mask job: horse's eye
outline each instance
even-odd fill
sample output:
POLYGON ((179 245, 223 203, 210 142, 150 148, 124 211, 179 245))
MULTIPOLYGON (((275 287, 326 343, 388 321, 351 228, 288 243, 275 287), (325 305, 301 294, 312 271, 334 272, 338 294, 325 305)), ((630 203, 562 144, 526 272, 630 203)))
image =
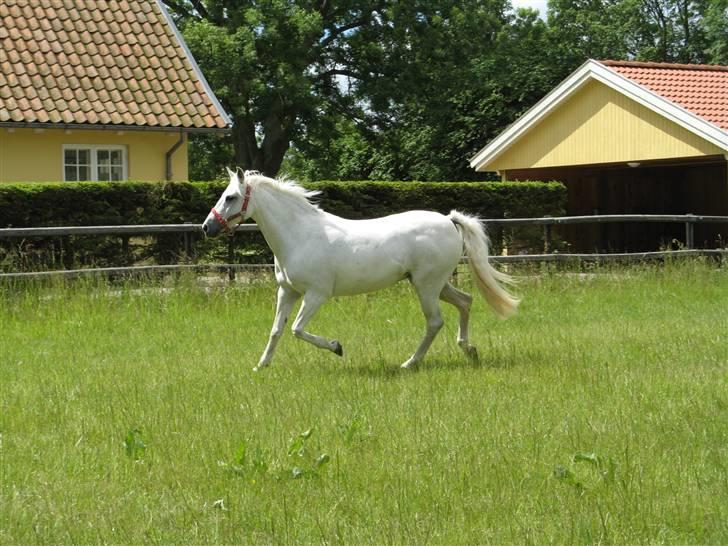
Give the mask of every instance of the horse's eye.
POLYGON ((235 199, 235 195, 231 194, 227 196, 226 197, 226 202, 229 202, 235 199))

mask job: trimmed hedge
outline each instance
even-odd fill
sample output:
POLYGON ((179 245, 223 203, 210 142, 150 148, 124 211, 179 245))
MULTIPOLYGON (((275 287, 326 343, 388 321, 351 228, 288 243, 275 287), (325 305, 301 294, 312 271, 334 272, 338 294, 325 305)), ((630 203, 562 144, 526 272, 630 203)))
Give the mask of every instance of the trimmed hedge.
MULTIPOLYGON (((22 183, 0 184, 0 227, 26 227, 96 225, 201 223, 226 186, 226 182, 133 182, 109 183, 80 182, 76 183, 22 183)), ((558 182, 453 182, 431 183, 407 182, 317 182, 304 185, 322 192, 318 200, 322 208, 331 213, 352 219, 371 218, 414 209, 427 209, 447 213, 454 208, 486 218, 556 216, 564 213, 566 199, 566 188, 558 182)), ((32 240, 23 250, 6 241, 0 250, 2 269, 17 269, 79 265, 115 265, 144 262, 168 263, 180 259, 183 246, 180 235, 159 236, 152 244, 142 242, 130 251, 127 242, 115 237, 68 237, 63 239, 63 249, 57 240, 32 240), (23 254, 23 260, 11 254, 23 254), (65 252, 63 258, 54 255, 65 252)), ((196 259, 225 260, 225 247, 218 242, 206 241, 195 245, 196 259)), ((269 260, 262 237, 252 236, 247 254, 260 256, 254 261, 269 260)))
MULTIPOLYGON (((201 222, 227 184, 219 182, 182 182, 160 183, 135 182, 109 183, 80 182, 76 183, 42 183, 0 184, 0 227, 20 227, 141 224, 201 222)), ((419 182, 317 182, 306 184, 307 188, 321 190, 320 205, 329 212, 352 219, 369 218, 415 209, 428 209, 446 213, 455 208, 487 218, 518 217, 533 217, 562 214, 566 204, 566 190, 562 184, 555 182, 462 182, 423 183, 419 182)))

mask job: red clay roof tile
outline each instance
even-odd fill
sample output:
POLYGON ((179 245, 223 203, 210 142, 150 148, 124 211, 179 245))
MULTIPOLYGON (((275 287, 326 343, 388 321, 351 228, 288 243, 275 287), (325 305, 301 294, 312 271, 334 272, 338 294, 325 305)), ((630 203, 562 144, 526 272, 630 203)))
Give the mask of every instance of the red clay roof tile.
POLYGON ((190 129, 227 129, 229 120, 207 88, 157 2, 143 0, 0 0, 0 121, 28 123, 76 123, 84 125, 113 124, 190 129))
POLYGON ((599 61, 604 65, 644 87, 690 112, 710 122, 724 130, 728 130, 728 66, 632 62, 626 61, 599 61))

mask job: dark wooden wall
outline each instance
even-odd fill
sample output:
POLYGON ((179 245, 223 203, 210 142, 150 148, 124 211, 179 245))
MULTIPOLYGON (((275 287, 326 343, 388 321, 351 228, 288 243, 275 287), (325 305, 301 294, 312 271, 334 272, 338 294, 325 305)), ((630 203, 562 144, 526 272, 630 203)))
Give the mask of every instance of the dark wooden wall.
MULTIPOLYGON (((593 166, 553 169, 510 171, 506 174, 509 180, 560 180, 568 189, 568 215, 617 214, 679 214, 728 215, 728 171, 725 159, 721 157, 691 161, 678 161, 630 168, 626 166, 593 166)), ((571 244, 574 251, 643 251, 675 247, 684 242, 684 225, 671 223, 645 224, 625 223, 563 226, 558 233, 571 244)), ((695 246, 711 248, 724 245, 728 235, 728 225, 716 224, 696 225, 695 234, 695 246)))

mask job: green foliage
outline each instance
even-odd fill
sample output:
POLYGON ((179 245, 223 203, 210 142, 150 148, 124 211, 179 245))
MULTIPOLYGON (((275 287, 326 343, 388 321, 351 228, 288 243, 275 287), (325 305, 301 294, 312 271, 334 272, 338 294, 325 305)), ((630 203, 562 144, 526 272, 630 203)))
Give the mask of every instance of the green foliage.
POLYGON ((138 429, 130 429, 126 435, 123 444, 124 451, 127 457, 135 461, 140 460, 147 447, 141 438, 141 431, 138 429))
POLYGON ((307 179, 325 178, 344 179, 353 175, 372 180, 484 180, 486 176, 471 170, 467 160, 523 111, 543 96, 554 82, 553 71, 543 60, 546 24, 532 12, 508 13, 509 3, 500 0, 478 1, 424 1, 390 4, 382 11, 380 24, 359 29, 355 42, 368 45, 366 52, 354 59, 366 77, 354 79, 350 89, 353 98, 369 107, 359 115, 339 122, 327 134, 307 133, 296 139, 286 170, 295 176, 307 179))
MULTIPOLYGON (((4 227, 144 224, 201 222, 224 189, 226 182, 172 182, 162 183, 128 182, 110 184, 102 182, 80 182, 76 183, 45 183, 5 184, 0 186, 0 216, 4 227)), ((455 208, 478 214, 485 218, 522 217, 562 214, 565 203, 565 187, 557 182, 441 182, 437 183, 415 182, 363 182, 319 181, 304 184, 307 188, 321 191, 320 204, 328 212, 352 219, 369 218, 415 209, 435 210, 446 213, 455 208)))
MULTIPOLYGON (((81 182, 77 183, 36 183, 0 185, 0 216, 4 227, 145 224, 201 223, 225 187, 226 182, 108 183, 81 182)), ((318 202, 328 212, 351 219, 371 218, 414 209, 434 210, 446 214, 454 208, 479 215, 484 218, 556 216, 563 213, 566 196, 564 185, 554 182, 497 182, 475 183, 450 182, 434 183, 410 182, 315 182, 306 184, 308 188, 322 191, 318 202)), ((128 265, 134 263, 173 263, 190 259, 217 262, 227 262, 227 242, 224 238, 195 240, 191 256, 187 255, 184 238, 177 235, 158 236, 153 242, 138 237, 130 244, 128 237, 65 237, 60 241, 49 238, 28 240, 3 243, 0 247, 0 263, 5 270, 41 269, 75 265, 90 266, 128 265)), ((238 245, 236 259, 242 262, 271 262, 272 256, 260 234, 248 234, 244 246, 238 245)))
POLYGON ((306 183, 306 187, 322 191, 320 202, 325 210, 344 217, 354 219, 371 218, 416 209, 433 210, 446 214, 456 208, 463 211, 479 215, 483 218, 524 217, 535 217, 563 214, 566 196, 565 186, 557 182, 483 182, 479 183, 457 182, 441 182, 437 183, 417 182, 322 182, 306 183))
POLYGON ((728 65, 728 0, 712 0, 707 6, 704 19, 707 48, 707 55, 706 62, 717 64, 728 65))
POLYGON ((617 59, 688 63, 716 63, 725 62, 726 31, 726 0, 709 1, 701 0, 549 0, 548 23, 550 37, 547 54, 552 57, 552 63, 563 76, 588 58, 603 59, 617 59))
POLYGON ((226 139, 194 138, 191 151, 193 179, 210 179, 218 175, 217 164, 235 164, 275 175, 280 168, 297 179, 442 180, 483 180, 488 176, 473 172, 467 160, 588 58, 728 64, 728 0, 550 0, 547 21, 529 9, 515 9, 509 0, 421 0, 402 2, 391 0, 350 0, 335 2, 283 2, 275 0, 229 2, 221 0, 166 0, 209 82, 236 123, 232 135, 226 139))
POLYGON ((614 485, 617 477, 617 465, 613 457, 604 457, 591 452, 580 452, 573 454, 571 466, 558 465, 554 468, 553 477, 559 481, 574 488, 579 494, 596 493, 600 487, 608 487, 614 485))

